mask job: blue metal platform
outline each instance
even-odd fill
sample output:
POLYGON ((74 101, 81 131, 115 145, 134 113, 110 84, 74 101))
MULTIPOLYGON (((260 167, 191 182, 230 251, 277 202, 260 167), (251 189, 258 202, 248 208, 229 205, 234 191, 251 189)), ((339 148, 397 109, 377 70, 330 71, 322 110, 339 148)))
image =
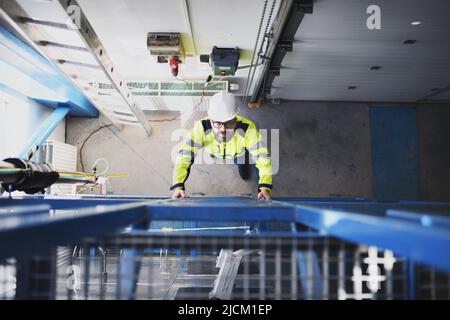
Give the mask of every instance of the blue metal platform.
MULTIPOLYGON (((30 196, 12 199, 4 198, 0 199, 0 257, 3 258, 32 251, 52 245, 60 245, 73 242, 86 237, 100 236, 122 231, 126 227, 133 224, 147 226, 156 221, 184 221, 183 225, 202 227, 201 223, 212 222, 225 226, 232 222, 240 222, 250 224, 282 223, 306 227, 315 234, 329 236, 359 244, 371 245, 391 250, 395 253, 450 273, 450 256, 446 252, 450 245, 450 203, 440 202, 401 201, 397 202, 376 202, 369 199, 333 198, 282 198, 269 202, 239 197, 197 197, 179 200, 166 199, 161 197, 129 196, 63 198, 38 196, 30 196)), ((258 230, 258 237, 264 237, 267 231, 280 237, 296 237, 298 230, 258 230)))

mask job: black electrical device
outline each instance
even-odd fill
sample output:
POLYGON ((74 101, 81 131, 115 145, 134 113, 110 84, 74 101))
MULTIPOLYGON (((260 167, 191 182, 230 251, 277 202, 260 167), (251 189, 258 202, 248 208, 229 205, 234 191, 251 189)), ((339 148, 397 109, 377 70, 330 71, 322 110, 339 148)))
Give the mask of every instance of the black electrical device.
POLYGON ((210 57, 210 55, 208 54, 201 54, 200 57, 200 62, 205 63, 209 63, 210 57))
POLYGON ((237 69, 239 61, 240 52, 239 48, 221 48, 214 46, 211 55, 211 65, 214 75, 221 76, 227 76, 234 75, 237 69))

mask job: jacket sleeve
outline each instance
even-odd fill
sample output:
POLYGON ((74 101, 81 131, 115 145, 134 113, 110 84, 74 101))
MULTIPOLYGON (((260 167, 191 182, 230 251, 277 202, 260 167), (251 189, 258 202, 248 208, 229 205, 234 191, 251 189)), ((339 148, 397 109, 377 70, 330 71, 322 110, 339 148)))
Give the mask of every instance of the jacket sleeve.
POLYGON ((189 176, 191 167, 194 162, 195 155, 198 150, 202 148, 203 144, 203 127, 199 121, 194 127, 188 134, 184 141, 180 144, 178 153, 176 159, 173 172, 173 183, 169 190, 174 190, 180 188, 184 190, 185 188, 184 184, 189 176))
POLYGON ((259 172, 258 190, 263 189, 270 191, 272 190, 272 168, 271 161, 269 157, 269 153, 266 145, 262 138, 262 136, 257 129, 254 123, 251 123, 246 133, 245 140, 245 146, 250 153, 254 161, 259 172))

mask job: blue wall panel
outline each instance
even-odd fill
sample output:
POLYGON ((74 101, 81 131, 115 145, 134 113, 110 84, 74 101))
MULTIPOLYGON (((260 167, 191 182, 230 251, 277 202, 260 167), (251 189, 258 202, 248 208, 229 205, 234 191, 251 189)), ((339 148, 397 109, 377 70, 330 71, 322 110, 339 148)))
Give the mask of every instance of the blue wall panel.
POLYGON ((408 107, 371 107, 371 114, 372 161, 372 187, 373 195, 376 199, 385 200, 418 199, 419 195, 418 147, 417 136, 416 113, 416 109, 408 107))

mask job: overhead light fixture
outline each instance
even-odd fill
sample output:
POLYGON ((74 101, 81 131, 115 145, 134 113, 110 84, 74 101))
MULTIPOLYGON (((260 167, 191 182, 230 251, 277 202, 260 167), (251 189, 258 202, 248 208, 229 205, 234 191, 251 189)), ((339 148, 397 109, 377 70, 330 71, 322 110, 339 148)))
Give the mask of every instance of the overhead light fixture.
POLYGON ((416 26, 421 24, 423 22, 419 21, 414 21, 410 23, 412 24, 410 25, 416 26))
POLYGON ((370 70, 379 70, 383 67, 376 65, 374 65, 370 67, 370 70))
POLYGON ((412 39, 408 39, 404 41, 403 44, 413 44, 417 42, 417 40, 412 39))
POLYGON ((350 90, 354 90, 358 87, 354 86, 348 86, 348 88, 346 89, 350 90))

